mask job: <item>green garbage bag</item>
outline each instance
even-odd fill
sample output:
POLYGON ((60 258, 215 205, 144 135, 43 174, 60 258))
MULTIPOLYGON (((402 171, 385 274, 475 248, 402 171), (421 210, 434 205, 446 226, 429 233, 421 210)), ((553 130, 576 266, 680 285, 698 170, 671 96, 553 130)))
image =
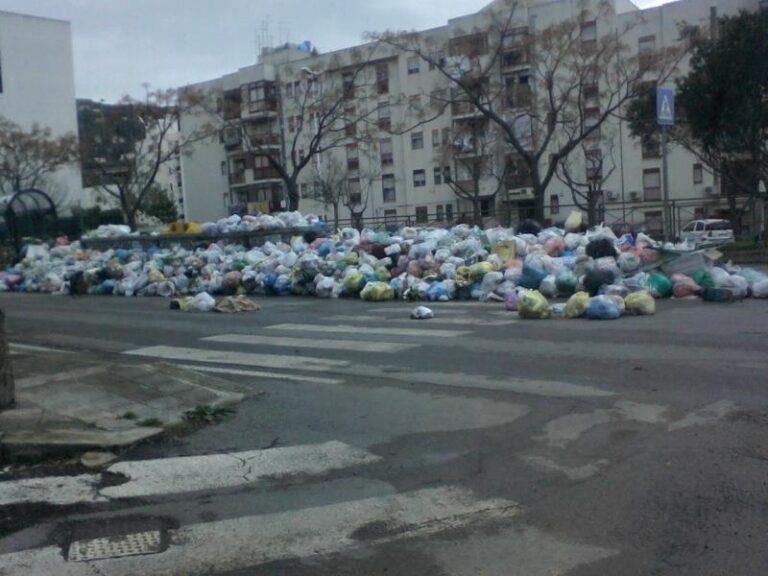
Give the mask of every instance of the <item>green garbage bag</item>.
POLYGON ((527 319, 545 319, 549 318, 551 313, 548 301, 538 290, 528 290, 519 296, 518 305, 519 317, 527 319))
POLYGON ((570 271, 564 271, 557 275, 555 284, 557 289, 557 292, 563 296, 569 296, 575 292, 578 282, 578 278, 570 271))
POLYGON ((653 296, 647 291, 637 291, 626 296, 625 301, 626 311, 631 314, 640 315, 651 315, 655 314, 656 305, 653 296))
POLYGON ((649 276, 648 282, 651 295, 658 298, 667 298, 671 296, 673 292, 673 284, 669 278, 660 272, 652 272, 649 276))
POLYGON ((693 274, 692 279, 701 287, 705 289, 708 288, 713 288, 715 287, 713 278, 709 270, 699 270, 693 274))
POLYGON ((375 274, 379 281, 385 282, 389 281, 391 275, 389 271, 384 267, 379 267, 375 269, 375 274))
POLYGON ((573 294, 567 301, 565 306, 564 317, 569 319, 576 318, 583 316, 590 304, 590 298, 589 293, 582 291, 573 294))
POLYGON ((372 301, 380 301, 393 300, 395 296, 394 289, 388 284, 384 282, 368 282, 360 293, 361 300, 372 301))
POLYGON ((349 294, 358 294, 365 285, 366 284, 366 280, 364 276, 361 272, 357 271, 350 274, 346 276, 344 280, 344 284, 345 292, 349 294))

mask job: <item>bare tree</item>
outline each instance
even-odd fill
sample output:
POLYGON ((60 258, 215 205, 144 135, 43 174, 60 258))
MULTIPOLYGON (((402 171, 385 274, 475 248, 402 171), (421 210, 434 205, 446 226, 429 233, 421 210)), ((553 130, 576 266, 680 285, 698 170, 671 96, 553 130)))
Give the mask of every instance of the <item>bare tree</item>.
MULTIPOLYGON (((407 54, 416 55, 441 73, 447 80, 454 115, 474 112, 486 118, 500 129, 507 144, 528 165, 538 218, 543 218, 546 191, 562 162, 585 141, 600 140, 601 126, 619 113, 624 104, 640 90, 645 81, 662 82, 671 74, 683 53, 683 49, 671 48, 634 54, 620 38, 635 25, 630 23, 623 30, 599 30, 596 15, 585 7, 578 15, 540 29, 533 29, 516 16, 517 2, 507 0, 499 10, 485 12, 486 24, 471 30, 456 30, 446 49, 447 57, 441 58, 435 46, 425 42, 419 34, 407 32, 378 34, 373 37, 407 54)), ((611 21, 612 9, 609 2, 597 2, 601 22, 611 21)))
POLYGON ((29 188, 46 188, 52 185, 49 178, 59 168, 75 160, 78 154, 77 137, 71 134, 54 137, 50 129, 35 125, 26 131, 10 120, 0 117, 0 194, 6 195, 29 188))
POLYGON ((350 57, 333 56, 324 61, 319 59, 297 63, 298 69, 287 67, 283 70, 287 78, 297 78, 279 99, 278 94, 279 87, 274 82, 263 82, 253 88, 253 93, 244 91, 221 98, 217 113, 222 129, 234 134, 249 157, 263 160, 284 185, 289 210, 297 210, 299 206, 299 176, 308 168, 315 157, 355 142, 366 142, 372 139, 370 128, 377 122, 379 108, 378 97, 381 80, 376 78, 375 66, 371 64, 378 45, 371 44, 352 51, 350 57), (288 130, 282 147, 278 146, 280 135, 260 131, 256 125, 249 121, 249 111, 263 105, 283 115, 288 130))
POLYGON ((213 131, 212 126, 205 124, 183 137, 178 130, 181 113, 199 115, 203 111, 204 101, 202 96, 190 90, 180 92, 170 89, 166 90, 147 91, 143 100, 137 100, 127 96, 114 106, 103 106, 101 113, 101 123, 104 136, 83 143, 82 151, 84 171, 96 173, 100 191, 106 196, 115 200, 122 211, 127 224, 135 228, 139 214, 144 211, 145 205, 152 195, 156 178, 160 168, 188 151, 195 142, 210 137, 213 131))
POLYGON ((572 155, 562 160, 556 177, 569 188, 574 204, 579 208, 587 213, 587 220, 589 227, 597 224, 601 215, 600 207, 604 204, 605 184, 616 170, 616 166, 614 154, 614 139, 605 139, 607 151, 582 144, 580 155, 572 155), (576 165, 578 160, 583 160, 583 165, 576 165))
POLYGON ((495 199, 501 191, 506 188, 508 174, 512 165, 505 156, 505 145, 496 125, 490 125, 483 116, 455 125, 448 142, 444 143, 438 150, 438 162, 441 167, 452 166, 452 174, 447 171, 442 172, 442 176, 457 198, 469 203, 472 208, 472 223, 480 225, 482 221, 482 200, 489 201, 495 199))
POLYGON ((349 212, 352 225, 361 228, 362 218, 368 206, 374 183, 380 178, 380 171, 366 154, 367 161, 361 166, 359 157, 355 156, 353 164, 344 165, 337 155, 328 154, 323 156, 317 155, 312 166, 312 179, 309 185, 308 197, 321 203, 332 210, 334 228, 338 228, 340 219, 340 207, 345 207, 349 212))

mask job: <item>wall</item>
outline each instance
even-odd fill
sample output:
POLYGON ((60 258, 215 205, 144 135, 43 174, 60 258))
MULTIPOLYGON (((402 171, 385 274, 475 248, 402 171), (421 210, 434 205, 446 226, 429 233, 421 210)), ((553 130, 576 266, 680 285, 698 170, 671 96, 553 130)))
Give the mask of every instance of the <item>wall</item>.
MULTIPOLYGON (((68 22, 4 12, 0 12, 0 61, 3 89, 0 95, 0 114, 28 130, 35 123, 51 128, 54 135, 77 134, 77 122, 70 26, 68 22)), ((72 165, 57 172, 51 179, 54 191, 63 204, 76 204, 80 202, 82 194, 79 165, 72 165)))

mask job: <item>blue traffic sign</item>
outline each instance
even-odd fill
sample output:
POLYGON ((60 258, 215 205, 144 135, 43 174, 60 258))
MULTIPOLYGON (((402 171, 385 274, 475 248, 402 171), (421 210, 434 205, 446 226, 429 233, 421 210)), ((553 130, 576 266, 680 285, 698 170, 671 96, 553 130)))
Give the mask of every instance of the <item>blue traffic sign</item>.
POLYGON ((656 102, 657 114, 657 124, 663 126, 673 126, 675 123, 675 110, 674 91, 671 89, 657 88, 656 102))

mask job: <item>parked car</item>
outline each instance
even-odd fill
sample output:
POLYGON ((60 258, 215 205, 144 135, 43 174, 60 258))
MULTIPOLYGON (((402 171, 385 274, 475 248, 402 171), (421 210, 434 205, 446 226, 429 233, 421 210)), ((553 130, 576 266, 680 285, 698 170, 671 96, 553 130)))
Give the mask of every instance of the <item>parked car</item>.
POLYGON ((691 221, 682 230, 680 236, 681 240, 687 240, 696 244, 710 243, 721 244, 729 243, 734 241, 734 234, 730 222, 726 220, 718 219, 704 219, 691 221))

